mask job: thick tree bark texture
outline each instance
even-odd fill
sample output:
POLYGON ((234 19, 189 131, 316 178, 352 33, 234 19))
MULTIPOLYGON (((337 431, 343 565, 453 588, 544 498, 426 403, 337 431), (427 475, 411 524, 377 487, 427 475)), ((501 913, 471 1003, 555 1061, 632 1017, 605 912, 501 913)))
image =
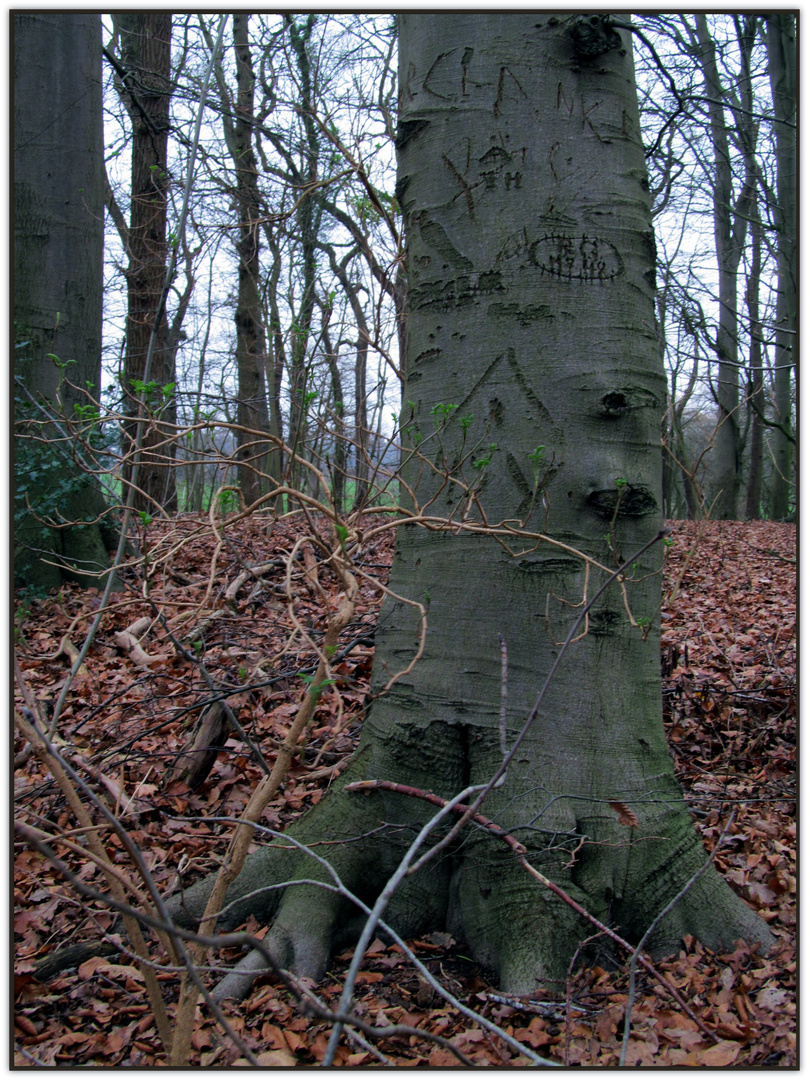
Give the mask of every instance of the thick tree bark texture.
MULTIPOLYGON (((28 344, 15 351, 14 371, 29 394, 69 420, 75 419, 74 406, 87 406, 86 386, 96 395, 100 384, 101 354, 104 189, 101 84, 101 24, 98 14, 29 11, 14 13, 14 316, 17 339, 28 344)), ((56 440, 50 453, 22 438, 14 444, 20 482, 24 480, 30 505, 49 518, 60 512, 66 520, 89 520, 105 510, 102 496, 91 482, 83 483, 63 427, 37 430, 56 440), (56 484, 67 493, 56 506, 51 504, 56 484)), ((109 562, 98 525, 63 529, 46 536, 35 516, 18 525, 15 541, 15 573, 28 584, 41 587, 60 586, 64 574, 87 583, 97 583, 97 575, 109 562), (43 561, 26 544, 54 553, 43 561), (71 566, 91 572, 91 577, 72 574, 71 566)), ((45 417, 27 402, 22 410, 39 423, 45 417)))
POLYGON ((248 503, 255 501, 268 486, 262 482, 262 473, 269 473, 278 483, 280 476, 277 449, 271 450, 269 444, 257 439, 256 432, 270 432, 270 421, 265 375, 273 370, 267 362, 267 346, 259 285, 261 204, 257 181, 257 167, 253 144, 254 89, 255 81, 249 39, 249 14, 240 12, 233 15, 234 50, 236 62, 238 96, 233 131, 233 155, 236 174, 236 200, 239 212, 238 269, 238 296, 235 316, 237 347, 239 447, 236 458, 246 463, 240 470, 240 485, 248 503))
MULTIPOLYGON (((166 231, 169 176, 167 162, 171 85, 171 13, 152 11, 116 14, 115 19, 121 35, 121 61, 128 74, 119 89, 132 121, 131 172, 132 188, 129 233, 128 298, 124 390, 130 397, 129 411, 135 416, 138 412, 139 384, 158 384, 155 389, 146 393, 146 408, 150 418, 144 428, 134 503, 136 509, 155 513, 156 506, 170 512, 177 508, 175 470, 165 463, 175 455, 170 441, 177 412, 172 390, 165 394, 162 389, 175 383, 175 353, 170 344, 165 305, 160 304, 166 273, 168 250, 166 231), (147 370, 149 344, 157 321, 151 364, 147 370)), ((124 427, 130 443, 124 450, 132 450, 143 422, 133 420, 124 427)), ((131 479, 132 469, 127 461, 123 471, 125 481, 131 479)))
MULTIPOLYGON (((355 761, 327 798, 290 831, 300 840, 355 840, 319 850, 365 901, 376 895, 430 809, 418 801, 380 792, 365 796, 342 791, 346 782, 366 777, 398 781, 448 796, 491 777, 503 759, 498 719, 501 697, 499 632, 508 645, 507 746, 522 728, 584 595, 607 577, 574 552, 615 568, 661 529, 661 426, 665 388, 654 324, 654 246, 629 44, 602 22, 534 13, 449 13, 400 15, 399 198, 406 220, 408 289, 407 380, 403 418, 419 448, 404 470, 418 505, 457 524, 451 531, 407 526, 398 537, 390 588, 428 606, 425 654, 370 710, 355 761), (515 541, 513 554, 469 525, 482 520, 471 489, 490 524, 522 524, 567 546, 515 541)), ((661 551, 657 548, 640 557, 627 593, 634 617, 649 620, 647 637, 629 621, 619 587, 613 584, 590 612, 588 634, 572 647, 501 787, 489 794, 482 811, 527 846, 532 863, 595 915, 637 939, 706 860, 676 783, 662 728, 659 635, 661 551), (638 826, 623 824, 612 802, 627 805, 638 826)), ((509 850, 483 830, 474 828, 396 894, 387 916, 402 934, 446 926, 514 992, 562 979, 577 946, 591 931, 569 907, 528 877, 509 850)), ((660 923, 649 943, 655 952, 673 949, 687 932, 714 946, 742 937, 769 942, 769 930, 711 869, 660 923)), ((317 888, 299 886, 285 891, 268 942, 282 963, 310 975, 321 973, 332 944, 350 925, 348 908, 317 888)), ((251 910, 275 911, 275 893, 258 903, 249 891, 297 876, 324 877, 312 859, 263 849, 251 857, 230 898, 245 897, 227 916, 232 923, 251 910)), ((413 607, 391 599, 383 607, 378 630, 374 688, 377 692, 413 658, 419 628, 413 607)), ((198 914, 206 883, 186 893, 187 910, 198 914)))

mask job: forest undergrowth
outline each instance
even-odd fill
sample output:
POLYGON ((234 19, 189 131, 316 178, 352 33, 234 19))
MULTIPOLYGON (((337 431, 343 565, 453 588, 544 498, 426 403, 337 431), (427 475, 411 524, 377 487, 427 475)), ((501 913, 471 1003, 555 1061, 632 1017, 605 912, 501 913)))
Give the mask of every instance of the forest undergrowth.
MULTIPOLYGON (((672 522, 672 544, 665 563, 662 656, 664 714, 676 770, 708 852, 734 889, 769 923, 778 943, 767 958, 742 945, 718 955, 685 938, 679 953, 657 965, 689 1005, 692 1017, 646 971, 637 971, 625 1065, 784 1066, 796 1065, 796 728, 795 525, 769 523, 672 522)), ((246 519, 214 535, 200 518, 182 517, 150 525, 140 540, 148 574, 123 569, 123 583, 74 682, 54 733, 62 754, 117 815, 165 895, 218 868, 238 817, 263 773, 247 743, 231 730, 212 754, 210 773, 193 791, 179 777, 178 763, 205 705, 222 698, 270 766, 318 662, 313 648, 327 625, 321 590, 335 599, 339 579, 306 547, 288 574, 287 558, 299 537, 294 523, 246 519), (261 564, 261 574, 239 576, 261 564)), ((20 841, 14 850, 15 1064, 139 1067, 166 1063, 141 972, 128 952, 93 957, 48 979, 36 965, 63 946, 118 933, 105 905, 81 897, 39 851, 20 841)), ((564 994, 539 991, 529 1000, 499 994, 459 942, 437 933, 409 944, 425 965, 459 1000, 544 1058, 563 1064, 617 1065, 629 1005, 627 964, 573 968, 564 994)), ((525 1066, 528 1058, 437 996, 399 947, 377 940, 370 946, 357 981, 356 1014, 373 1030, 400 1024, 416 1030, 339 1044, 335 1061, 339 1065, 458 1065, 525 1066)), ((333 660, 334 683, 323 688, 307 742, 261 822, 279 829, 322 798, 353 752, 366 703, 380 590, 362 579, 354 614, 333 660)), ((242 1050, 203 1006, 197 1010, 190 1065, 226 1066, 243 1059, 245 1045, 265 1065, 314 1065, 325 1055, 331 1026, 310 1014, 273 975, 260 977, 247 1000, 222 1006, 242 1050)), ((98 608, 98 593, 68 586, 46 599, 17 600, 15 621, 16 703, 46 728, 76 652, 98 608)), ((104 878, 85 850, 64 795, 19 736, 14 781, 15 819, 44 834, 78 880, 105 893, 104 878)), ((384 583, 392 552, 392 531, 354 552, 355 565, 384 583)), ((336 1008, 352 953, 337 955, 316 991, 324 1005, 336 1008)), ((101 826, 99 833, 114 865, 132 868, 120 836, 101 826)), ((165 1001, 173 1008, 180 976, 166 964, 156 974, 165 1001)), ((223 967, 235 963, 241 952, 233 948, 213 957, 223 967)), ((267 928, 251 924, 247 929, 260 939, 267 928)))

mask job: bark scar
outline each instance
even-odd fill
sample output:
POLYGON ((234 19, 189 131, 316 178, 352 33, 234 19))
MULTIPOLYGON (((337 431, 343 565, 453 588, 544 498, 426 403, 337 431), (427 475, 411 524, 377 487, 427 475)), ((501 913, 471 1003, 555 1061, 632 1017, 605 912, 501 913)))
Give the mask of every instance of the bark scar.
POLYGON ((452 99, 448 96, 433 90, 428 84, 434 72, 444 59, 451 55, 454 50, 440 54, 431 66, 428 72, 422 82, 422 88, 428 93, 442 100, 448 101, 452 99))
POLYGON ((475 221, 475 211, 474 202, 471 189, 464 178, 453 163, 447 156, 443 154, 442 160, 457 182, 465 197, 468 211, 471 220, 475 221))

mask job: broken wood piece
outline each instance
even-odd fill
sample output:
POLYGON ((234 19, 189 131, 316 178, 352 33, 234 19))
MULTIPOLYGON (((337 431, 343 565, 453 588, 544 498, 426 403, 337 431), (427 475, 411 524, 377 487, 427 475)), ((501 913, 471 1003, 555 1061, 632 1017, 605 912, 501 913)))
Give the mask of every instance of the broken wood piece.
POLYGON ((241 587, 250 579, 264 575, 274 568, 278 566, 278 559, 255 566, 237 576, 227 589, 225 595, 226 600, 232 603, 241 587))
POLYGON ((138 619, 127 627, 124 632, 129 634, 138 639, 149 629, 153 621, 150 616, 145 616, 138 619))
POLYGON ((183 640, 193 645, 196 640, 202 640, 205 633, 212 624, 223 618, 227 617, 233 613, 218 608, 208 614, 184 633, 183 640))
POLYGON ((314 552, 310 543, 305 543, 301 548, 303 556, 305 568, 305 577, 311 592, 314 594, 319 590, 319 584, 317 566, 317 561, 314 552))
POLYGON ((189 789, 194 790, 206 779, 214 765, 219 749, 224 746, 229 727, 225 710, 221 702, 216 701, 204 710, 195 728, 192 744, 181 752, 168 774, 168 781, 181 780, 189 789))
POLYGON ((167 658, 164 654, 153 655, 147 654, 138 641, 131 633, 126 630, 114 633, 114 639, 116 646, 126 653, 137 666, 149 668, 153 665, 166 662, 167 658))
MULTIPOLYGON (((66 634, 61 638, 59 653, 56 655, 63 655, 67 656, 72 666, 78 659, 80 654, 78 649, 70 640, 66 634)), ((88 669, 83 662, 77 670, 77 674, 88 674, 88 669)))
POLYGON ((149 629, 153 622, 150 617, 146 616, 138 619, 123 631, 115 632, 113 636, 116 646, 126 653, 137 666, 149 668, 154 664, 165 663, 168 659, 164 654, 150 655, 141 646, 138 638, 149 629))

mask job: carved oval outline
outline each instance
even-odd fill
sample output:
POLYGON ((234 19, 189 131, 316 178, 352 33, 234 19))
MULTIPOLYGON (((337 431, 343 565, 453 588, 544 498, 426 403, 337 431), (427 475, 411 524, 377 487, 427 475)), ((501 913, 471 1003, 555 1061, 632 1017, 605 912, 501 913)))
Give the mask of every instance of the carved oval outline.
POLYGON ((544 272, 561 279, 594 283, 608 281, 621 275, 624 269, 623 261, 617 248, 611 242, 595 237, 583 236, 577 237, 562 234, 547 234, 528 244, 527 252, 529 263, 544 272))

